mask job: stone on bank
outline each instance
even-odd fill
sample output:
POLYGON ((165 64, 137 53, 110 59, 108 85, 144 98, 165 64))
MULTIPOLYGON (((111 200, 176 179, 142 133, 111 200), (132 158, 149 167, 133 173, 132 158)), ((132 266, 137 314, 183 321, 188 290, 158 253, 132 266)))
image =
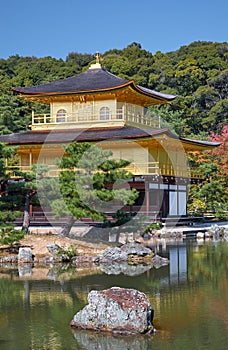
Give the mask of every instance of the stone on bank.
POLYGON ((153 332, 153 311, 149 302, 145 294, 137 290, 115 287, 100 291, 91 291, 88 295, 88 304, 76 314, 75 314, 70 326, 82 329, 120 333, 122 334, 151 333, 153 332))
POLYGON ((19 248, 18 259, 18 263, 32 263, 33 261, 33 256, 31 248, 27 247, 21 247, 19 248))

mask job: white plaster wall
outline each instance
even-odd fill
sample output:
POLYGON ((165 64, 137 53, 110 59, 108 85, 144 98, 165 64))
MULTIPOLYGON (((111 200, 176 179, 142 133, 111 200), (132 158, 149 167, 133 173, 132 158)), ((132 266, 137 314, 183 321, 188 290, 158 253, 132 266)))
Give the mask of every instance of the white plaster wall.
POLYGON ((72 113, 72 102, 55 102, 51 104, 53 105, 51 107, 52 115, 53 116, 55 116, 57 114, 58 110, 63 109, 65 109, 67 113, 72 113))

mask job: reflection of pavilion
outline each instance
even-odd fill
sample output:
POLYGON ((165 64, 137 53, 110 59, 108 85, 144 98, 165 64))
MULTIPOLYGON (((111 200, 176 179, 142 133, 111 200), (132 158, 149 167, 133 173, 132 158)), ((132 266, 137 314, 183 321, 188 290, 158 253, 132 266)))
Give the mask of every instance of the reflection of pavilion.
POLYGON ((187 279, 187 250, 186 246, 178 246, 180 247, 175 247, 171 248, 169 252, 170 266, 170 282, 172 283, 176 283, 180 281, 186 281, 187 279))
POLYGON ((158 243, 156 247, 158 255, 159 254, 164 255, 169 259, 169 275, 166 275, 166 277, 161 279, 161 282, 163 285, 178 284, 181 282, 186 282, 187 280, 187 248, 186 244, 181 243, 177 244, 170 244, 170 246, 167 242, 163 242, 162 246, 161 247, 158 243))

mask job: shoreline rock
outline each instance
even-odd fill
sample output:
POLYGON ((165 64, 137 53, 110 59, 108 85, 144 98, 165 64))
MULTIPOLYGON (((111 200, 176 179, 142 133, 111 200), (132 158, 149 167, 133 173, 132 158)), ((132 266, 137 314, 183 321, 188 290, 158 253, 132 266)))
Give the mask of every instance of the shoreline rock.
POLYGON ((31 248, 29 247, 21 247, 19 248, 18 257, 18 261, 19 265, 21 263, 32 263, 34 259, 31 248))
POLYGON ((131 264, 140 265, 141 263, 148 264, 150 269, 153 265, 156 269, 169 263, 169 260, 160 256, 156 254, 156 256, 150 247, 146 247, 142 244, 138 242, 134 242, 130 243, 126 243, 120 247, 108 248, 104 250, 99 254, 95 260, 95 262, 105 269, 105 265, 112 266, 111 271, 116 274, 124 271, 124 269, 117 265, 126 264, 131 264), (118 272, 113 272, 116 270, 118 272))
MULTIPOLYGON (((109 266, 115 264, 116 274, 129 270, 129 273, 137 274, 137 271, 130 271, 131 269, 124 267, 120 267, 121 263, 130 266, 134 265, 136 266, 141 264, 147 265, 146 270, 152 267, 158 268, 169 263, 168 259, 155 255, 151 249, 138 242, 133 242, 131 243, 127 243, 119 247, 110 247, 103 250, 97 256, 81 255, 76 255, 72 257, 69 257, 66 250, 55 243, 50 243, 46 246, 51 255, 46 255, 41 257, 33 256, 31 248, 25 247, 20 247, 18 255, 0 257, 0 264, 8 263, 19 264, 30 263, 42 265, 57 264, 66 263, 70 264, 74 267, 91 264, 95 264, 107 271, 106 265, 109 266)), ((110 269, 114 272, 114 268, 110 269)))
POLYGON ((153 257, 154 255, 153 251, 149 248, 145 246, 138 242, 130 242, 132 243, 128 243, 124 244, 120 247, 107 248, 100 253, 96 258, 95 262, 102 263, 119 262, 123 261, 123 262, 131 260, 137 261, 145 259, 149 259, 153 257))

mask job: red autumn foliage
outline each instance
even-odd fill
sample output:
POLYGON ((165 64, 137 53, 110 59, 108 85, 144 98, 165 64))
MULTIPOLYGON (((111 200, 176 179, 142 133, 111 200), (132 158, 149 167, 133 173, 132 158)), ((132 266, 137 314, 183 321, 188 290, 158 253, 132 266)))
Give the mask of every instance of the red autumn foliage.
POLYGON ((214 149, 207 152, 209 156, 211 156, 213 160, 218 166, 220 170, 224 175, 228 176, 228 125, 224 125, 223 127, 220 135, 215 133, 211 132, 210 141, 217 142, 221 142, 220 146, 214 149))

